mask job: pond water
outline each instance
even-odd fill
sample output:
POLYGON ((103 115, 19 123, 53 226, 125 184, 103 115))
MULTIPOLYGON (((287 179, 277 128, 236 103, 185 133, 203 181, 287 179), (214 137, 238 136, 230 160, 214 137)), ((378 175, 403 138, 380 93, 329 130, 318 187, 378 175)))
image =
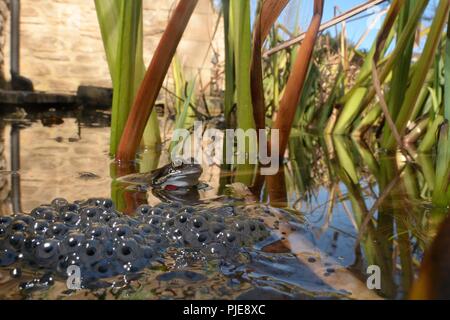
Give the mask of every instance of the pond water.
MULTIPOLYGON (((278 174, 265 180, 258 177, 251 193, 239 182, 240 177, 215 165, 204 165, 201 179, 208 187, 193 196, 182 195, 177 198, 194 206, 200 201, 205 209, 226 206, 237 207, 244 218, 259 214, 253 208, 270 208, 270 214, 261 217, 271 235, 261 242, 254 242, 232 255, 216 259, 179 247, 165 247, 159 258, 136 272, 102 279, 81 290, 68 290, 65 279, 51 272, 52 281, 42 281, 43 277, 48 279, 50 270, 20 265, 22 277, 14 277, 11 272, 17 265, 0 268, 0 299, 31 299, 244 299, 250 298, 285 299, 368 299, 383 298, 400 299, 405 297, 419 268, 422 257, 435 232, 437 217, 444 215, 447 209, 430 206, 434 156, 421 154, 415 163, 405 162, 400 156, 387 157, 374 146, 349 139, 301 135, 294 132, 290 145, 290 157, 278 174), (371 290, 366 286, 367 268, 373 264, 381 268, 381 290, 371 290), (46 285, 24 289, 23 283, 46 282, 46 285)), ((130 216, 143 204, 155 206, 175 197, 133 187, 116 179, 121 176, 137 172, 146 172, 168 163, 167 151, 143 150, 137 163, 131 166, 119 166, 109 159, 109 113, 100 111, 72 111, 62 113, 51 110, 24 117, 18 114, 4 115, 0 123, 0 216, 9 216, 21 212, 28 213, 34 208, 58 198, 64 198, 71 202, 91 198, 112 198, 118 210, 130 216)))

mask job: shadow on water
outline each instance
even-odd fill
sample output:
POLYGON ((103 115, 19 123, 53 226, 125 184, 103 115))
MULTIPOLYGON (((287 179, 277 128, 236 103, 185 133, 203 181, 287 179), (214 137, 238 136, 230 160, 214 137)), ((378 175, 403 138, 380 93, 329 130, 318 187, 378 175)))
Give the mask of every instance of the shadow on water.
MULTIPOLYGON (((4 141, 6 131, 10 131, 10 140, 1 143, 2 159, 9 159, 9 172, 2 160, 1 191, 2 215, 31 210, 37 202, 46 203, 59 196, 72 200, 88 197, 111 197, 119 211, 132 215, 140 205, 174 201, 178 202, 226 204, 230 201, 248 206, 266 204, 283 209, 282 214, 267 218, 263 221, 274 231, 275 240, 247 253, 247 263, 215 266, 201 263, 190 264, 188 271, 203 274, 209 269, 212 273, 195 281, 171 281, 171 277, 181 280, 169 261, 162 269, 144 271, 139 290, 127 295, 136 298, 181 298, 194 297, 253 298, 257 297, 288 298, 333 297, 374 298, 365 286, 368 266, 378 266, 381 270, 381 289, 375 291, 383 298, 405 298, 410 290, 423 256, 440 222, 447 213, 447 209, 434 207, 431 202, 436 174, 434 156, 418 154, 415 162, 408 162, 400 154, 393 157, 383 154, 376 144, 368 145, 364 142, 340 137, 319 137, 308 135, 294 135, 290 141, 290 157, 276 175, 264 177, 260 175, 253 176, 249 189, 241 183, 240 175, 228 170, 218 170, 218 166, 204 167, 202 179, 211 187, 205 191, 178 194, 144 190, 127 185, 116 179, 131 174, 149 172, 167 162, 167 153, 144 149, 135 163, 122 164, 111 161, 107 155, 108 127, 86 121, 64 118, 62 123, 44 129, 44 123, 1 122, 0 129, 4 141), (30 142, 30 136, 42 139, 40 144, 30 142), (46 190, 50 184, 59 184, 57 188, 46 190), (64 134, 78 137, 65 139, 64 134), (347 296, 348 290, 353 290, 353 295, 347 296), (44 151, 53 154, 41 156, 44 151), (7 177, 12 181, 8 188, 7 177)), ((244 172, 246 182, 254 173, 244 172)), ((0 287, 0 296, 5 296, 0 287)))

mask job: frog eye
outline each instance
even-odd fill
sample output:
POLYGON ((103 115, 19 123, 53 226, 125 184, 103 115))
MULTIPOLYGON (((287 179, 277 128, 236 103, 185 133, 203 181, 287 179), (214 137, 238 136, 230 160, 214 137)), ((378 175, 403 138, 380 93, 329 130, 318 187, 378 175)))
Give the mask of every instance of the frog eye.
POLYGON ((179 158, 177 158, 173 160, 172 163, 173 167, 177 168, 182 166, 183 162, 183 160, 179 158))

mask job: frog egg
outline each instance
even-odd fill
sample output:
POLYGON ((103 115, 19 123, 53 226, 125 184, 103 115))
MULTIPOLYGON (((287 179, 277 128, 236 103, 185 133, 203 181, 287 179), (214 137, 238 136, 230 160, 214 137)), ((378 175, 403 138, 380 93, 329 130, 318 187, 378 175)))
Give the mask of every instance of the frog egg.
POLYGON ((68 205, 69 205, 69 203, 66 199, 62 198, 56 198, 51 202, 51 206, 56 210, 59 211, 64 207, 68 205))
POLYGON ((115 212, 111 211, 103 211, 100 217, 100 220, 105 222, 108 223, 112 220, 118 217, 118 216, 115 212))
POLYGON ((11 223, 14 220, 11 217, 7 216, 0 216, 0 228, 4 228, 4 229, 8 228, 11 223))
POLYGON ((0 227, 0 241, 3 241, 5 237, 8 233, 8 230, 5 228, 0 227))
POLYGON ((34 223, 31 227, 31 231, 37 234, 43 235, 46 234, 50 226, 47 220, 39 219, 34 222, 34 223))
POLYGON ((47 240, 37 245, 36 250, 36 258, 38 259, 49 260, 53 260, 57 258, 59 254, 59 245, 58 241, 54 240, 47 240))
POLYGON ((15 221, 19 221, 19 220, 24 222, 28 225, 31 225, 35 220, 34 218, 29 215, 23 214, 17 214, 19 215, 15 215, 13 220, 15 221))
POLYGON ((196 233, 198 243, 202 243, 200 244, 204 245, 212 241, 213 239, 212 235, 210 235, 210 233, 206 231, 204 231, 197 234, 196 233))
POLYGON ((210 223, 224 223, 225 221, 224 217, 215 213, 209 212, 202 214, 210 223))
POLYGON ((90 223, 99 221, 101 213, 101 209, 100 211, 99 208, 93 207, 88 207, 81 210, 81 218, 83 221, 90 222, 90 223))
POLYGON ((129 224, 127 225, 133 228, 136 228, 140 223, 141 225, 141 221, 138 220, 133 218, 127 217, 126 220, 126 224, 129 224))
POLYGON ((249 220, 247 223, 249 231, 252 232, 258 231, 258 227, 259 227, 256 221, 252 220, 249 220))
POLYGON ((182 208, 182 204, 178 202, 172 202, 169 204, 169 208, 176 209, 180 209, 182 208))
POLYGON ((147 244, 151 244, 156 247, 158 247, 158 248, 167 246, 167 238, 158 234, 152 234, 146 238, 146 242, 147 244))
POLYGON ((129 225, 121 224, 116 226, 115 226, 112 231, 113 235, 118 238, 127 238, 133 235, 133 232, 129 225))
POLYGON ((54 283, 54 279, 51 273, 45 273, 39 280, 39 284, 44 285, 48 287, 48 286, 52 286, 54 283))
POLYGON ((182 240, 186 232, 185 233, 185 229, 179 228, 174 228, 170 234, 170 238, 174 241, 177 241, 182 240))
POLYGON ((0 267, 9 266, 16 262, 17 258, 17 254, 14 252, 10 250, 6 249, 2 250, 0 250, 0 267))
POLYGON ((145 216, 150 214, 152 210, 152 206, 145 204, 144 205, 140 205, 136 210, 136 214, 145 216))
POLYGON ((66 211, 62 216, 62 222, 66 224, 68 226, 76 226, 80 221, 80 216, 76 213, 72 211, 66 211))
POLYGON ((169 208, 169 204, 161 202, 155 206, 155 209, 160 209, 162 211, 168 208, 169 208))
POLYGON ((111 239, 106 239, 108 240, 103 240, 101 241, 101 245, 103 249, 104 256, 109 259, 112 259, 116 257, 116 247, 114 243, 111 239))
POLYGON ((194 215, 189 221, 189 224, 192 230, 193 230, 196 232, 209 229, 208 228, 208 223, 206 219, 202 216, 198 215, 194 215))
POLYGON ((85 235, 77 232, 70 232, 65 238, 62 243, 61 247, 61 251, 65 254, 76 252, 78 251, 85 241, 86 239, 85 235))
POLYGON ((157 207, 153 208, 150 212, 149 215, 154 216, 162 216, 164 212, 164 210, 159 207, 157 207))
POLYGON ((210 233, 216 237, 224 230, 225 230, 225 225, 222 223, 216 222, 212 222, 211 224, 210 222, 209 229, 210 233))
POLYGON ((108 223, 110 227, 115 228, 120 225, 128 225, 128 223, 124 218, 118 217, 116 218, 111 219, 108 223))
POLYGON ((69 257, 65 255, 61 255, 58 257, 58 261, 56 265, 56 271, 61 274, 66 274, 67 269, 69 266, 69 257))
POLYGON ((145 243, 146 241, 143 236, 142 236, 138 234, 134 234, 132 237, 132 239, 133 239, 140 245, 146 244, 145 243))
POLYGON ((224 230, 219 236, 220 241, 224 244, 227 245, 238 245, 239 243, 239 234, 233 231, 229 230, 224 230))
POLYGON ((81 266, 82 264, 81 258, 79 253, 74 252, 67 255, 67 265, 76 265, 81 266))
POLYGON ((99 261, 103 258, 103 249, 100 242, 96 240, 86 240, 82 245, 79 250, 81 261, 86 263, 90 265, 99 261))
POLYGON ((88 205, 88 200, 75 200, 73 203, 76 205, 81 206, 79 207, 84 207, 88 205))
POLYGON ((152 226, 156 228, 158 228, 162 226, 163 220, 160 216, 152 216, 148 219, 147 223, 152 226))
POLYGON ((215 210, 217 216, 226 217, 230 217, 235 215, 235 208, 232 206, 222 206, 224 207, 220 207, 215 210))
POLYGON ((185 213, 192 214, 196 212, 196 209, 193 207, 189 206, 186 206, 182 207, 179 211, 179 213, 185 213))
POLYGON ((98 224, 93 224, 86 233, 87 238, 100 240, 107 239, 111 234, 111 230, 106 226, 98 224))
POLYGON ((57 239, 63 239, 66 234, 68 233, 69 229, 64 223, 60 222, 56 222, 50 226, 47 232, 47 236, 56 238, 57 239))
POLYGON ((101 198, 89 198, 87 201, 87 205, 90 206, 97 207, 101 206, 103 199, 101 198))
POLYGON ((249 232, 249 229, 247 224, 246 221, 241 220, 234 223, 234 230, 238 232, 245 232, 245 233, 249 232))
POLYGON ((198 248, 202 246, 207 241, 209 237, 204 233, 186 232, 182 237, 183 244, 194 248, 198 248))
POLYGON ((93 266, 93 270, 97 278, 104 278, 114 276, 117 272, 113 262, 107 259, 102 259, 93 266))
POLYGON ((175 219, 171 218, 166 220, 165 220, 163 224, 162 225, 162 229, 165 233, 170 232, 171 229, 175 227, 175 219))
POLYGON ((176 216, 177 214, 177 210, 173 209, 168 209, 163 212, 162 217, 166 219, 170 219, 176 216))
POLYGON ((146 237, 150 235, 154 232, 154 230, 150 225, 146 224, 140 224, 137 229, 140 235, 144 237, 146 237))
POLYGON ((133 261, 142 256, 142 251, 140 247, 136 241, 132 239, 128 239, 119 243, 116 252, 118 259, 119 259, 124 262, 129 262, 133 261))
POLYGON ((27 231, 28 227, 28 224, 22 220, 15 220, 10 224, 10 228, 11 232, 17 231, 21 231, 23 232, 27 231))
POLYGON ((33 218, 38 219, 42 219, 51 222, 55 221, 57 214, 57 212, 50 207, 39 207, 34 209, 33 209, 30 214, 33 218))
POLYGON ((189 219, 188 215, 184 213, 179 213, 175 218, 175 225, 177 228, 186 227, 189 219))
POLYGON ((77 253, 73 252, 75 253, 70 253, 66 255, 62 254, 58 255, 58 260, 55 267, 56 271, 60 274, 67 276, 67 268, 71 265, 75 265, 80 266, 82 265, 80 257, 77 253))
POLYGON ((135 273, 139 271, 139 268, 136 266, 135 266, 134 262, 128 262, 124 264, 123 265, 123 273, 135 273))
POLYGON ((155 252, 152 248, 153 247, 147 246, 142 246, 141 248, 143 256, 146 259, 151 260, 156 257, 156 253, 155 252))
POLYGON ((7 233, 7 231, 13 220, 11 217, 1 216, 0 217, 0 237, 5 236, 7 233))
POLYGON ((24 232, 19 231, 17 231, 12 234, 9 237, 8 241, 10 246, 16 250, 19 251, 24 246, 26 237, 24 232))
POLYGON ((260 241, 264 240, 266 238, 270 235, 270 233, 267 229, 266 225, 264 223, 257 221, 251 220, 248 224, 251 235, 255 240, 260 241))
POLYGON ((113 199, 103 199, 100 204, 100 207, 106 210, 114 210, 114 204, 112 200, 113 199))
POLYGON ((209 256, 216 258, 222 258, 226 256, 227 254, 227 250, 224 245, 220 243, 215 242, 208 245, 203 249, 203 253, 209 256))
POLYGON ((8 233, 7 228, 0 227, 0 240, 1 242, 8 233))
POLYGON ((254 232, 251 228, 252 234, 257 240, 261 241, 268 237, 270 235, 270 231, 268 230, 266 225, 262 222, 254 220, 253 223, 255 228, 254 232))
POLYGON ((60 208, 58 211, 62 214, 69 211, 76 212, 78 212, 80 209, 80 205, 76 203, 70 203, 60 208))
POLYGON ((35 249, 45 241, 45 238, 41 235, 32 235, 34 236, 29 236, 25 239, 24 243, 23 248, 26 252, 33 255, 35 253, 35 249))

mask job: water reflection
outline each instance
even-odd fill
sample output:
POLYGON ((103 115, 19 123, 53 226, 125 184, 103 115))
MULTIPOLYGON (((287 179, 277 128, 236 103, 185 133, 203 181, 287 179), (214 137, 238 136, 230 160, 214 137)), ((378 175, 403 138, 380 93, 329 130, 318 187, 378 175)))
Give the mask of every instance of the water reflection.
POLYGON ((12 123, 11 126, 10 140, 11 150, 10 156, 11 168, 11 198, 12 210, 14 214, 22 212, 21 201, 20 176, 20 135, 21 123, 12 123))
MULTIPOLYGON (((10 188, 8 178, 8 176, 0 173, 0 216, 9 214, 9 210, 10 188)), ((0 120, 0 172, 6 171, 7 161, 6 162, 5 151, 4 136, 5 130, 4 123, 0 120)))
POLYGON ((342 255, 351 268, 364 276, 367 265, 378 265, 383 270, 381 294, 386 297, 393 298, 404 297, 411 287, 416 268, 436 226, 446 214, 447 209, 432 206, 430 201, 433 188, 432 169, 435 165, 431 156, 421 155, 417 162, 406 162, 403 157, 387 157, 374 145, 370 148, 363 142, 337 137, 323 139, 307 136, 299 136, 294 138, 296 142, 291 144, 291 177, 287 178, 288 192, 295 195, 290 204, 298 208, 307 207, 305 215, 322 233, 321 237, 330 238, 330 247, 340 251, 339 236, 348 235, 352 243, 342 255), (420 162, 426 160, 429 178, 426 178, 420 162), (353 259, 345 259, 351 251, 350 247, 355 249, 353 259), (322 214, 310 207, 319 207, 324 204, 322 214), (305 146, 313 147, 309 152, 305 146), (320 197, 328 197, 325 201, 320 197), (341 232, 337 233, 333 229, 341 232))

